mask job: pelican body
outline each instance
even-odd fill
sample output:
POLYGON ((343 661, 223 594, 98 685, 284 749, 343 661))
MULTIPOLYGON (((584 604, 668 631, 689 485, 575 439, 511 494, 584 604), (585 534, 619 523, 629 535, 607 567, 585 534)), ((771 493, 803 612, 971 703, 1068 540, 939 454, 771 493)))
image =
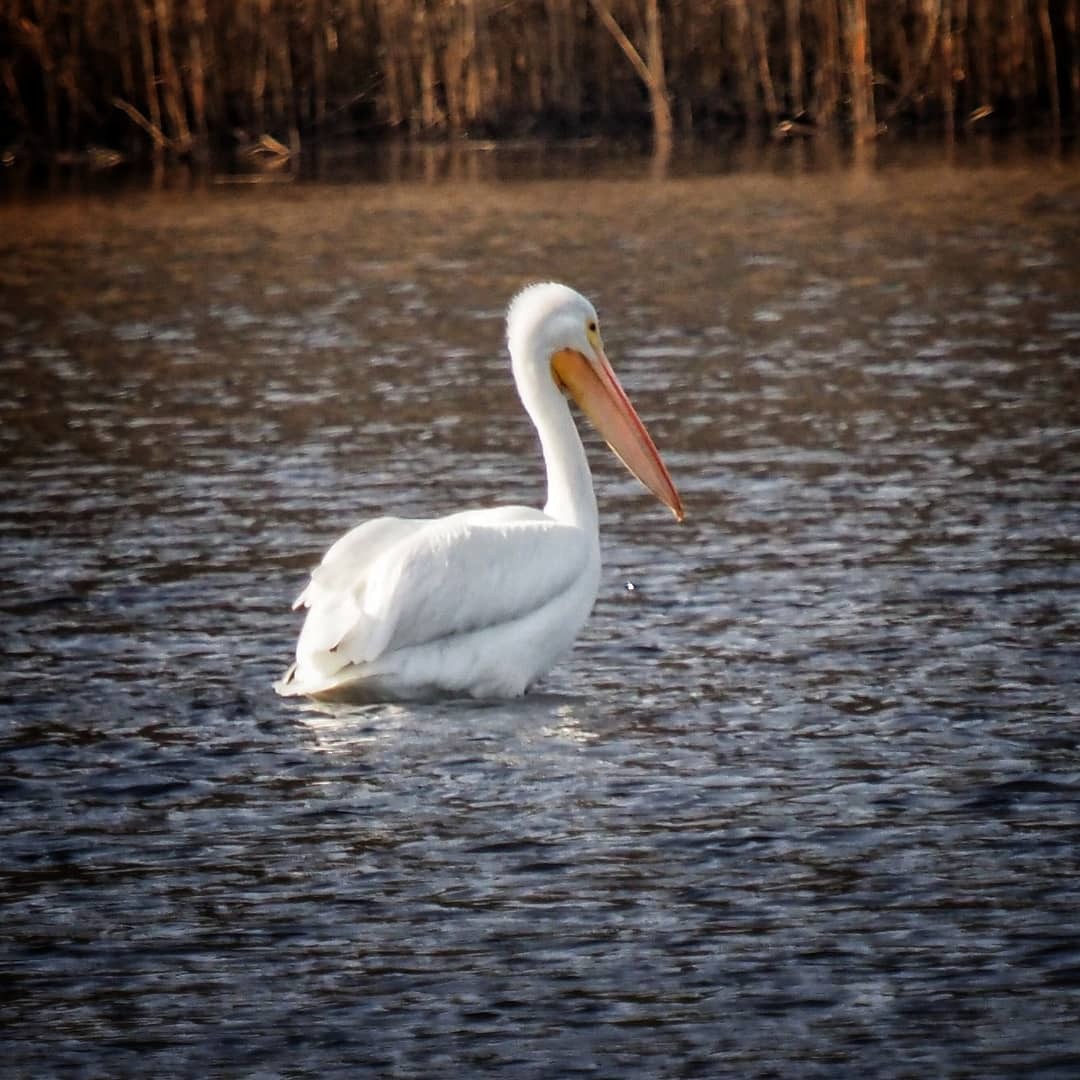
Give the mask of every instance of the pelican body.
POLYGON ((653 442, 622 389, 604 353, 596 312, 588 300, 563 284, 530 285, 511 302, 507 318, 507 338, 513 374, 521 400, 537 431, 547 472, 547 501, 543 510, 516 506, 470 510, 431 520, 380 518, 359 524, 331 546, 293 607, 308 611, 297 643, 295 663, 275 686, 281 695, 354 700, 404 700, 451 696, 502 698, 521 695, 569 649, 592 609, 598 590, 601 566, 597 506, 587 459, 567 401, 572 397, 635 476, 682 520, 681 500, 653 442))

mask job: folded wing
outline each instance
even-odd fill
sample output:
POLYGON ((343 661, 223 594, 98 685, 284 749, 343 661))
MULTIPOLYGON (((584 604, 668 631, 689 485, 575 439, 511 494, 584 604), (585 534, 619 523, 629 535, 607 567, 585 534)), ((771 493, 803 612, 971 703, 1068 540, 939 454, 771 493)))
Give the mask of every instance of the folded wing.
POLYGON ((513 622, 558 597, 580 577, 589 558, 589 539, 581 529, 554 521, 538 511, 523 507, 461 513, 429 522, 386 518, 366 523, 348 533, 331 548, 297 603, 309 609, 297 648, 297 665, 307 673, 329 678, 348 665, 370 663, 395 650, 513 622))

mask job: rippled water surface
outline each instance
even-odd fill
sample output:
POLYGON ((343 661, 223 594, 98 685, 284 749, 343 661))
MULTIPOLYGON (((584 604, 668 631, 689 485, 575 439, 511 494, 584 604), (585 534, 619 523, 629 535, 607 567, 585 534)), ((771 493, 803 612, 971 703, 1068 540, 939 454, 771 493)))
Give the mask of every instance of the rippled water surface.
POLYGON ((1080 179, 1046 169, 881 171, 877 176, 331 186, 74 199, 0 208, 0 590, 5 671, 0 700, 0 1018, 4 1075, 1077 1077, 1080 1066, 1080 179), (567 279, 597 300, 611 357, 676 475, 689 515, 680 527, 591 439, 607 564, 595 613, 575 651, 521 702, 317 709, 273 696, 298 628, 288 606, 320 553, 346 526, 379 513, 426 516, 480 503, 543 501, 535 441, 513 395, 501 341, 504 303, 525 281, 567 279))

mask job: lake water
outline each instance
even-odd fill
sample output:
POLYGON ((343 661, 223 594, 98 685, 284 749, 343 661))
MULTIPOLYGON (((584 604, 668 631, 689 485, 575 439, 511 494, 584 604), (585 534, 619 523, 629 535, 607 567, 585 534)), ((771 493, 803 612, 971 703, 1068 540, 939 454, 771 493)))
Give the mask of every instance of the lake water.
POLYGON ((647 169, 596 178, 256 186, 54 197, 0 206, 0 582, 4 675, 0 701, 0 1018, 3 1076, 1077 1077, 1080 1060, 1080 171, 1042 164, 647 179, 647 169), (317 708, 273 695, 299 626, 288 607, 323 549, 352 523, 381 513, 430 516, 477 504, 544 501, 535 441, 510 384, 500 321, 509 296, 534 278, 566 279, 596 300, 614 365, 664 453, 688 509, 680 526, 590 436, 606 566, 596 610, 575 650, 530 697, 509 703, 317 708))

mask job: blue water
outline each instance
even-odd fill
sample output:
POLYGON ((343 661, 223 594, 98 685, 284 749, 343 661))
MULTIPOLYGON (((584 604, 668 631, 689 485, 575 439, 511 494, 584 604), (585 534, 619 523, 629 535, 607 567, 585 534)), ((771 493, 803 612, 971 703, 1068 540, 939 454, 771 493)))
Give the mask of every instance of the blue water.
POLYGON ((876 176, 483 185, 327 187, 51 202, 19 210, 20 229, 0 230, 0 499, 0 602, 5 663, 0 702, 0 1074, 14 1076, 1075 1077, 1080 1070, 1080 241, 1069 175, 988 170, 876 176), (273 695, 299 626, 288 607, 320 553, 344 528, 375 513, 434 514, 500 500, 542 502, 533 437, 515 402, 501 346, 501 308, 523 281, 565 277, 597 299, 614 365, 659 442, 688 507, 680 527, 593 441, 606 571, 595 613, 576 649, 529 698, 509 703, 318 708, 273 695))

